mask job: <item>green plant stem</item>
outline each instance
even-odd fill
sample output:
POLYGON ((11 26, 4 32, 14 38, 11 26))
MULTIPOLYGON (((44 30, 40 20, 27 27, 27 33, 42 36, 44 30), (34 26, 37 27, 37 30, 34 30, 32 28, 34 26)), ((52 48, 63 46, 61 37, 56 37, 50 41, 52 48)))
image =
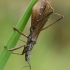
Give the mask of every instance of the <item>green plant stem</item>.
MULTIPOLYGON (((16 27, 18 29, 21 31, 23 31, 23 29, 24 29, 29 18, 31 14, 31 12, 33 5, 39 0, 31 0, 31 1, 27 9, 18 23, 16 27)), ((6 49, 4 48, 1 53, 0 56, 0 70, 3 70, 7 62, 7 61, 9 58, 11 54, 11 52, 10 52, 6 49)), ((16 44, 20 36, 20 34, 15 31, 14 30, 10 37, 8 41, 5 46, 7 46, 9 48, 13 48, 16 44)))

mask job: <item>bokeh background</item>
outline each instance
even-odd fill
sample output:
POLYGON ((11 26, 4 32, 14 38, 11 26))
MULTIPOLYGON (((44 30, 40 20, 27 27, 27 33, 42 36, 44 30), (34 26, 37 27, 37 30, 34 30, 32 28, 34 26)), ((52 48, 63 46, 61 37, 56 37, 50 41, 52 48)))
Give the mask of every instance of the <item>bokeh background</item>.
MULTIPOLYGON (((64 18, 58 22, 56 24, 41 32, 37 41, 37 43, 34 47, 31 54, 31 58, 30 63, 32 67, 32 70, 70 70, 70 18, 69 20, 70 16, 70 0, 51 0, 49 1, 54 9, 54 11, 63 15, 64 15, 64 18)), ((31 0, 0 0, 0 53, 4 47, 3 47, 6 43, 8 40, 10 36, 13 31, 12 27, 17 25, 18 22, 22 15, 26 9, 31 0)), ((28 65, 26 61, 25 62, 25 58, 24 54, 23 56, 12 54, 9 59, 6 65, 4 70, 19 70, 23 67, 28 65)), ((29 34, 29 30, 31 23, 31 18, 30 18, 27 24, 23 33, 28 35, 29 34)), ((51 15, 49 19, 49 20, 46 25, 50 24, 51 23, 59 17, 55 15, 51 15)), ((24 43, 20 41, 19 40, 16 46, 26 44, 24 43)), ((13 52, 16 52, 21 53, 23 49, 22 48, 16 51, 13 52)), ((22 36, 19 38, 26 41, 27 39, 24 37, 22 36)), ((24 70, 29 70, 29 68, 23 68, 25 69, 21 69, 24 70)))

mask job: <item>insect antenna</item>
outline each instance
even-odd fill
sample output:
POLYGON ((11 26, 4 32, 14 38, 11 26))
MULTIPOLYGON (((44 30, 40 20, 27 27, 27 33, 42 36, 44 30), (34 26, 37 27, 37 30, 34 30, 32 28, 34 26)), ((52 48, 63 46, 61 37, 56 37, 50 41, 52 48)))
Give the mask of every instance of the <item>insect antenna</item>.
POLYGON ((20 70, 24 69, 22 68, 30 67, 30 69, 28 70, 31 70, 31 67, 30 63, 28 61, 28 65, 30 66, 25 66, 20 69, 20 70))

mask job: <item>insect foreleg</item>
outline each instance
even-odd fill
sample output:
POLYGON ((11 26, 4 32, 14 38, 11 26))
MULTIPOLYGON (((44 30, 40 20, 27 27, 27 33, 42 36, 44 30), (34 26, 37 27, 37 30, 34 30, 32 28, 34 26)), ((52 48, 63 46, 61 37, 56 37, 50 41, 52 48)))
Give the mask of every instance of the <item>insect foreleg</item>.
POLYGON ((22 55, 25 53, 23 51, 21 54, 12 52, 13 51, 14 51, 21 48, 25 46, 26 45, 21 45, 23 46, 19 46, 14 48, 8 49, 7 46, 4 46, 4 48, 6 48, 9 52, 10 50, 13 54, 22 55))
POLYGON ((18 49, 24 47, 24 45, 16 47, 10 49, 6 48, 8 47, 6 46, 3 47, 5 48, 9 51, 13 51, 18 49))
POLYGON ((52 13, 61 17, 59 17, 59 18, 52 23, 45 27, 40 31, 42 31, 46 29, 54 24, 63 18, 64 16, 56 13, 52 13))

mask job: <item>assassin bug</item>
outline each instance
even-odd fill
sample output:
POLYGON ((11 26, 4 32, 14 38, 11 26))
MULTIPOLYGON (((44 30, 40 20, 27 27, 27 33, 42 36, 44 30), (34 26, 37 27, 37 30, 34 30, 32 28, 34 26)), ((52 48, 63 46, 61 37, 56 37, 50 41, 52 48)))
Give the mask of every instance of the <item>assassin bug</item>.
MULTIPOLYGON (((21 55, 25 54, 25 59, 28 63, 31 70, 31 67, 30 62, 29 64, 31 52, 33 48, 36 43, 36 41, 41 31, 42 31, 49 27, 58 21, 63 18, 63 15, 62 15, 55 13, 54 12, 54 10, 51 6, 47 0, 39 0, 34 6, 32 10, 31 24, 30 30, 30 34, 28 36, 23 34, 23 33, 16 28, 14 27, 15 32, 16 31, 27 38, 27 40, 26 45, 23 45, 15 48, 9 49, 7 50, 12 51, 13 51, 18 49, 22 47, 24 47, 24 48, 21 54, 18 55, 21 55), (49 17, 51 14, 55 14, 56 14, 60 17, 52 23, 45 27, 44 26, 47 21, 48 21, 49 17), (43 27, 44 27, 44 28, 43 29, 43 27)), ((15 53, 13 54, 17 54, 19 53, 15 53)), ((6 46, 6 48, 7 48, 7 47, 6 46)))

